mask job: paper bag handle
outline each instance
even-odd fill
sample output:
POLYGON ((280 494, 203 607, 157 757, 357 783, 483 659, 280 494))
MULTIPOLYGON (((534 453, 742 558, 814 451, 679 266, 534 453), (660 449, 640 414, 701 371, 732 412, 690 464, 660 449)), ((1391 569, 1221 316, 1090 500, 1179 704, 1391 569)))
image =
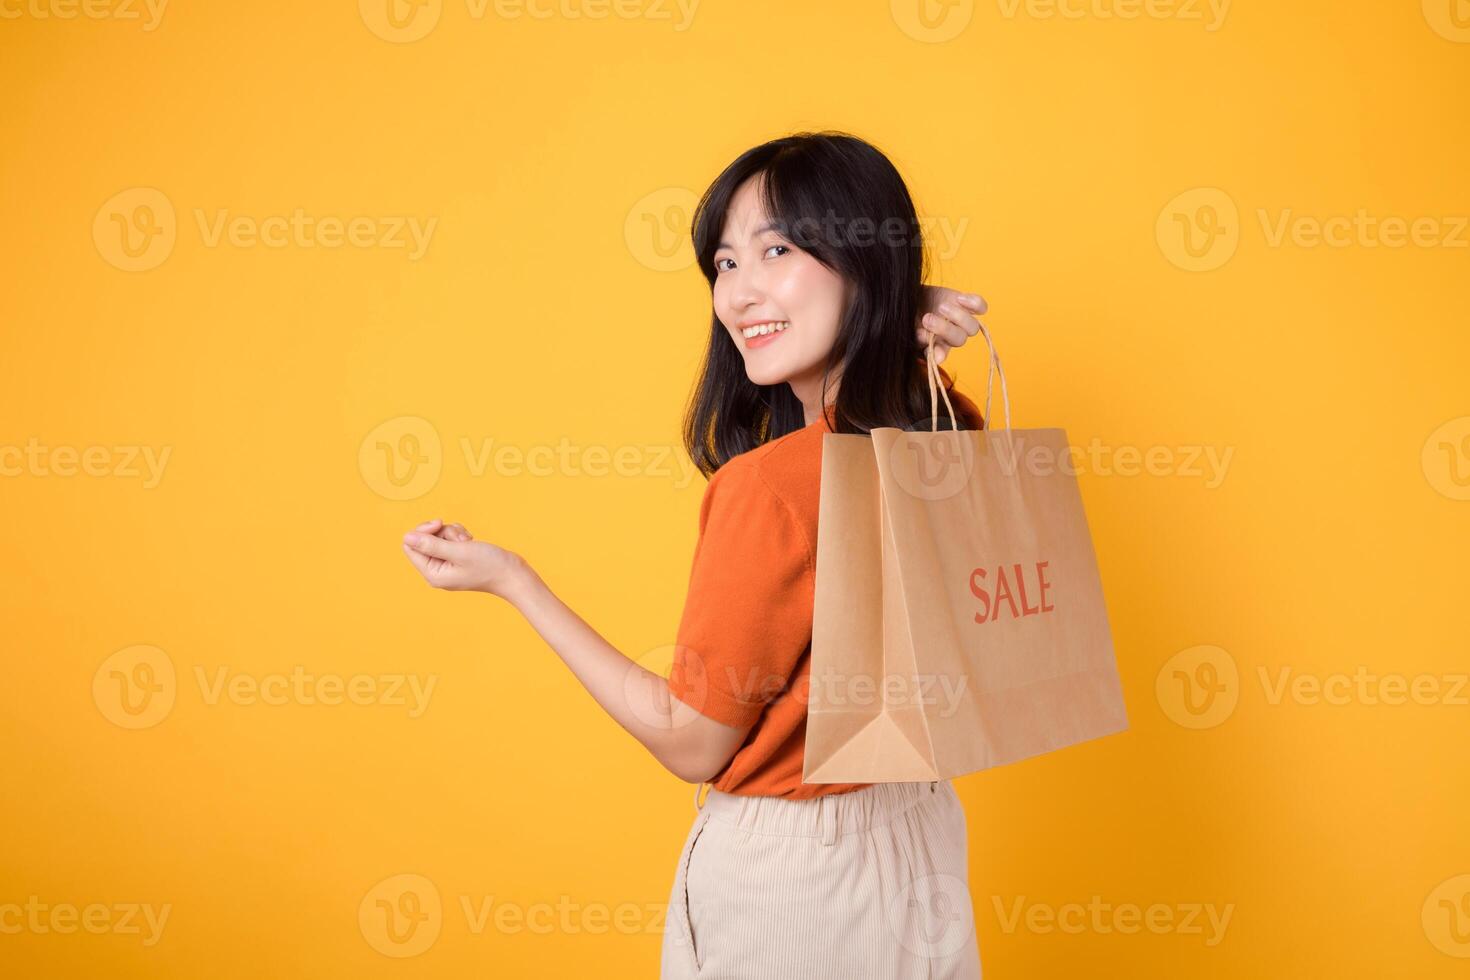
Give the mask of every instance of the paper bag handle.
MULTIPOLYGON (((1005 416, 1005 429, 1010 430, 1011 424, 1009 399, 1003 368, 989 332, 983 323, 978 323, 979 328, 986 341, 990 356, 987 375, 984 428, 990 429, 992 388, 995 375, 999 372, 1005 416)), ((954 411, 946 390, 940 381, 938 364, 934 356, 935 335, 931 330, 926 355, 926 359, 931 405, 931 431, 937 431, 937 410, 936 391, 943 396, 954 431, 959 431, 954 411)))

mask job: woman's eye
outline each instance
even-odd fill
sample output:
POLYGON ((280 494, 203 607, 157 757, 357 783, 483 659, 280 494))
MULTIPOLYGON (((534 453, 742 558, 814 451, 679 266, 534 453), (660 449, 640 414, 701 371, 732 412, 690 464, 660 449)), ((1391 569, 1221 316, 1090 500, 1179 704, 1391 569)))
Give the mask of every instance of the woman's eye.
MULTIPOLYGON (((729 263, 733 267, 733 260, 728 258, 721 258, 715 260, 713 264, 716 272, 728 271, 729 266, 724 263, 729 263)), ((778 244, 767 247, 766 252, 767 257, 775 250, 779 249, 781 254, 785 254, 791 252, 791 247, 783 244, 778 244)))

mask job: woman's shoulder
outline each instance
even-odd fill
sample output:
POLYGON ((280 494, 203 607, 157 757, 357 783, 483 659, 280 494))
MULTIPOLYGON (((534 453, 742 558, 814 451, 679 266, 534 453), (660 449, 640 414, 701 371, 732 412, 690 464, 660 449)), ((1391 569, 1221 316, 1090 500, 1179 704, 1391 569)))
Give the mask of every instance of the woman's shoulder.
POLYGON ((822 431, 820 426, 809 426, 777 438, 731 458, 710 477, 701 511, 701 523, 708 519, 713 508, 721 512, 721 523, 728 522, 746 527, 753 534, 765 529, 756 525, 777 524, 801 529, 788 543, 809 552, 814 542, 820 503, 820 488, 822 431))
POLYGON ((819 478, 822 437, 827 430, 819 423, 809 425, 768 441, 730 458, 711 476, 710 485, 722 479, 729 481, 740 479, 765 483, 773 493, 783 497, 819 478))

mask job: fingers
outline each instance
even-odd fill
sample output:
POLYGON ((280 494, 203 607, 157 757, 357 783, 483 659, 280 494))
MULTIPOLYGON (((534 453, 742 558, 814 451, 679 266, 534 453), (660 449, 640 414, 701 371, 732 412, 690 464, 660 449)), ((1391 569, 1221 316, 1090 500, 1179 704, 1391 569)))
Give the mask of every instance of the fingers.
POLYGON ((988 303, 979 293, 966 293, 946 287, 924 286, 922 308, 926 312, 935 312, 943 303, 956 304, 974 314, 982 315, 988 312, 988 303))
POLYGON ((940 355, 939 346, 962 347, 969 338, 979 333, 980 324, 976 317, 988 311, 988 302, 980 294, 963 293, 944 287, 925 287, 924 310, 920 314, 918 334, 920 344, 927 346, 930 332, 935 336, 936 360, 940 355))
POLYGON ((975 314, 982 315, 988 312, 988 304, 984 297, 978 294, 957 293, 955 297, 956 301, 975 314))
POLYGON ((979 333, 979 321, 972 315, 955 304, 946 302, 939 305, 935 313, 926 314, 923 320, 924 325, 938 334, 940 338, 947 341, 953 346, 960 346, 970 337, 979 333))
POLYGON ((924 286, 924 299, 917 326, 917 336, 921 346, 927 346, 932 333, 934 340, 936 360, 940 362, 947 353, 945 349, 963 346, 969 338, 978 334, 981 326, 976 317, 988 310, 988 302, 978 294, 964 293, 945 287, 924 286))
POLYGON ((923 315, 921 329, 924 333, 922 342, 927 346, 928 340, 928 334, 932 333, 936 339, 936 348, 940 344, 945 344, 949 346, 961 346, 970 335, 958 324, 952 322, 937 314, 932 313, 923 315))
POLYGON ((415 532, 434 535, 447 540, 460 542, 473 540, 473 536, 460 523, 446 524, 440 519, 433 519, 422 523, 415 528, 415 532))
POLYGON ((422 552, 416 550, 405 542, 402 547, 405 553, 418 572, 426 578, 430 578, 430 557, 422 552))
POLYGON ((452 541, 430 534, 410 532, 404 536, 404 545, 425 555, 453 562, 464 560, 468 542, 452 541))
MULTIPOLYGON (((936 363, 942 364, 950 349, 950 345, 936 332, 932 335, 936 338, 933 345, 936 363)), ((921 327, 916 334, 920 347, 927 350, 931 335, 929 330, 921 327)))

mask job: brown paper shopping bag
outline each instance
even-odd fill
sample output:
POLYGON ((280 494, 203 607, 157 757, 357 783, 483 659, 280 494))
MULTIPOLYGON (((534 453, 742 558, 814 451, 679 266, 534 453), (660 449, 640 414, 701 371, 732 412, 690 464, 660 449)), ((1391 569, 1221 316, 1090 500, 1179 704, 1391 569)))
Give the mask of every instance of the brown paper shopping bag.
MULTIPOLYGON (((991 430, 988 383, 984 431, 959 431, 950 406, 947 430, 932 419, 929 432, 880 427, 865 434, 824 434, 809 701, 803 779, 806 783, 924 781, 959 776, 1126 730, 1128 725, 1095 555, 1064 431, 1056 428, 1013 430, 1003 370, 987 331, 992 379, 999 370, 1006 428, 991 430)), ((928 359, 931 393, 942 392, 931 345, 928 359)))

